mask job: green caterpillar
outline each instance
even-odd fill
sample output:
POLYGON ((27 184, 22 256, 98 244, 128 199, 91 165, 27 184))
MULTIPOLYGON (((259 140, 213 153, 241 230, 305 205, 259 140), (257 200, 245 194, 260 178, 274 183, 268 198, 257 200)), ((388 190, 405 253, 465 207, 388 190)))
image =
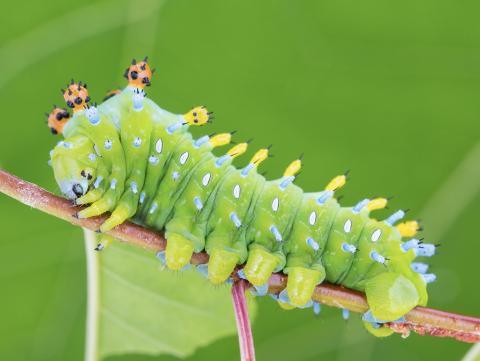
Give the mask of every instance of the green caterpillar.
MULTIPOLYGON (((314 288, 325 280, 365 292, 370 309, 363 317, 368 330, 378 336, 385 336, 394 331, 382 326, 386 322, 398 321, 415 306, 427 304, 426 284, 435 280, 435 274, 427 274, 428 264, 412 262, 416 257, 433 256, 436 246, 423 243, 417 239, 401 240, 415 236, 419 226, 415 220, 394 226, 405 214, 400 210, 381 222, 371 218, 369 212, 386 207, 386 198, 366 199, 351 207, 340 207, 333 193, 345 183, 346 175, 337 176, 319 193, 306 193, 292 182, 301 167, 301 158, 289 164, 281 180, 267 180, 257 172, 258 165, 269 156, 269 148, 259 150, 244 169, 237 169, 232 164, 232 160, 246 151, 248 143, 239 143, 221 157, 216 157, 210 150, 230 143, 232 134, 226 133, 193 139, 187 128, 209 123, 211 115, 204 107, 197 107, 183 115, 168 113, 146 97, 143 88, 150 85, 152 73, 146 59, 140 62, 133 61, 125 74, 130 84, 123 90, 114 92, 99 106, 88 106, 89 99, 86 85, 72 82, 63 92, 67 105, 74 110, 72 117, 63 109, 56 108, 49 116, 48 123, 53 133, 63 133, 65 139, 57 144, 51 153, 51 162, 57 182, 63 194, 79 205, 89 205, 75 216, 85 218, 112 212, 99 231, 106 232, 128 219, 160 231, 164 230, 168 240, 165 252, 159 255, 169 269, 178 270, 188 267, 193 253, 205 250, 210 256, 208 265, 201 267, 213 284, 225 283, 238 265, 245 265, 238 274, 255 286, 259 295, 267 292, 266 284, 272 273, 281 271, 289 276, 286 289, 275 297, 283 308, 311 306, 314 288)), ((98 249, 105 247, 109 240, 105 237, 98 249)))

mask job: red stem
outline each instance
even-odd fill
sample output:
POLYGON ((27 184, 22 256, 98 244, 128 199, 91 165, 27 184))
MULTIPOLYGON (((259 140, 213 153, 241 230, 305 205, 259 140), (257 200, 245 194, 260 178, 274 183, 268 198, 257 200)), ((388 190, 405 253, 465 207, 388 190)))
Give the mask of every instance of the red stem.
MULTIPOLYGON (((427 335, 439 337, 451 337, 463 342, 475 343, 480 341, 480 319, 476 317, 471 317, 423 307, 417 307, 406 315, 406 323, 389 325, 394 331, 404 334, 413 331, 422 335, 427 335)), ((23 203, 76 225, 92 230, 98 230, 100 226, 107 218, 109 214, 86 219, 78 219, 71 216, 81 209, 62 197, 56 196, 33 184, 18 178, 0 169, 0 191, 23 203)), ((344 308, 354 312, 365 313, 369 308, 364 294, 325 282, 315 288, 313 300, 330 306, 344 308)), ((166 240, 159 233, 129 222, 125 222, 107 233, 118 239, 154 252, 164 250, 166 246, 166 240)), ((269 279, 269 292, 277 294, 286 287, 287 276, 281 273, 276 273, 269 279)), ((208 263, 208 255, 204 252, 194 254, 191 261, 194 264, 208 263)))
POLYGON ((241 357, 241 361, 255 361, 255 352, 250 322, 248 313, 248 309, 245 294, 248 284, 243 280, 236 280, 232 287, 232 297, 238 333, 241 357))

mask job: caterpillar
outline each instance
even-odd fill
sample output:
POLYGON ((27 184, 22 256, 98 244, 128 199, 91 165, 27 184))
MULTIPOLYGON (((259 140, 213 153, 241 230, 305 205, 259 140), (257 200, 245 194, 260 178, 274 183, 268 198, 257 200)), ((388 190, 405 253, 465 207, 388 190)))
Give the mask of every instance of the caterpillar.
MULTIPOLYGON (((386 198, 363 199, 352 207, 341 207, 334 193, 346 183, 347 174, 335 176, 321 192, 305 192, 293 182, 302 167, 301 157, 290 163, 280 179, 268 180, 258 172, 259 165, 270 156, 270 147, 259 149, 244 168, 238 169, 232 164, 233 160, 246 152, 250 142, 237 143, 221 156, 215 156, 211 150, 232 143, 233 132, 194 138, 188 130, 191 126, 202 126, 212 121, 212 114, 203 106, 195 107, 184 114, 173 114, 161 108, 146 96, 145 87, 150 86, 153 73, 146 59, 137 62, 135 58, 125 72, 128 84, 124 89, 109 92, 103 103, 91 105, 86 84, 72 81, 62 93, 67 106, 73 110, 71 116, 66 109, 55 107, 48 115, 48 125, 53 133, 65 136, 50 153, 50 163, 61 192, 76 204, 86 206, 74 216, 84 218, 112 212, 99 231, 106 232, 127 220, 164 232, 168 240, 166 250, 157 256, 173 271, 188 268, 193 252, 206 251, 209 255, 209 264, 197 266, 213 284, 221 284, 228 281, 233 271, 240 266, 239 276, 249 281, 261 296, 267 293, 267 281, 273 272, 282 272, 288 275, 287 287, 278 295, 272 295, 283 308, 301 308, 313 306, 318 313, 319 305, 311 301, 315 286, 325 281, 365 292, 370 310, 362 316, 366 328, 376 336, 386 336, 394 332, 383 325, 387 322, 401 322, 404 315, 417 305, 427 305, 427 284, 437 279, 425 263, 415 261, 416 257, 429 257, 435 255, 436 245, 426 243, 415 237, 420 228, 418 221, 403 221, 405 210, 398 210, 382 221, 370 217, 371 212, 385 208, 388 202, 386 198)), ((106 247, 111 240, 105 235, 96 250, 106 247)))

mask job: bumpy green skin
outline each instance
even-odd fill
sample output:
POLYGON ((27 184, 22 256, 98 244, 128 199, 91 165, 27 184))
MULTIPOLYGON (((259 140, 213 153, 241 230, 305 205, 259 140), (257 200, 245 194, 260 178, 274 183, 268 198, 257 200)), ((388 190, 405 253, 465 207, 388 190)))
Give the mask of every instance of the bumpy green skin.
MULTIPOLYGON (((379 320, 396 320, 417 305, 425 305, 427 301, 426 285, 421 276, 411 270, 410 263, 416 257, 413 250, 405 252, 401 249, 402 240, 398 231, 388 224, 370 219, 366 208, 357 213, 351 208, 342 208, 333 197, 320 204, 317 200, 323 193, 305 193, 293 183, 283 189, 280 185, 283 180, 267 181, 253 168, 246 175, 231 165, 231 158, 218 165, 218 158, 211 153, 212 145, 208 142, 196 147, 186 124, 171 133, 167 128, 183 120, 182 116, 164 111, 149 99, 144 99, 142 110, 133 109, 134 88, 128 88, 99 106, 100 121, 94 126, 84 111, 76 112, 65 128, 65 142, 57 145, 51 155, 56 178, 62 190, 68 197, 73 198, 70 186, 80 184, 92 204, 83 216, 111 211, 118 221, 104 224, 105 228, 111 228, 126 218, 158 230, 165 230, 167 239, 167 266, 173 269, 180 269, 188 263, 192 252, 206 251, 210 254, 209 277, 214 284, 225 281, 236 265, 246 264, 244 269, 247 279, 258 287, 266 282, 273 271, 282 271, 289 274, 287 292, 292 305, 301 307, 311 299, 313 288, 324 280, 365 292, 373 315, 379 320), (385 264, 376 263, 370 256, 374 250, 390 260, 385 264), (88 169, 93 178, 87 182, 80 175, 81 169, 88 169), (355 246, 358 250, 352 253, 341 249, 344 243, 355 246), (310 238, 316 242, 317 249, 306 241, 310 238), (374 242, 373 233, 381 234, 374 242), (97 154, 92 161, 88 154, 97 154), (98 176, 104 179, 95 185, 98 176)), ((387 333, 376 330, 378 335, 387 333)))

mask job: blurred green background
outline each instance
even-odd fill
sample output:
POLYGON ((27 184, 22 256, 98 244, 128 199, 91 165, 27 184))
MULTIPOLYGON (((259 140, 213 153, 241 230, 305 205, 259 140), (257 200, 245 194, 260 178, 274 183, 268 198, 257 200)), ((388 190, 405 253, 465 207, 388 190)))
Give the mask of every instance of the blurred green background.
MULTIPOLYGON (((56 190, 51 170, 47 165, 48 152, 58 139, 49 134, 43 115, 54 103, 63 104, 59 90, 71 77, 88 82, 93 100, 101 100, 106 90, 124 85, 123 71, 132 57, 150 56, 151 64, 158 69, 147 94, 166 109, 179 113, 201 103, 215 111, 216 121, 202 132, 238 130, 237 139, 255 138, 254 148, 273 143, 275 156, 262 167, 276 178, 289 161, 304 151, 305 168, 297 183, 307 190, 318 190, 333 176, 351 168, 351 181, 341 193, 345 195, 343 203, 350 204, 365 196, 395 195, 390 211, 400 207, 411 208, 410 216, 424 219, 426 240, 442 242, 440 254, 431 261, 439 279, 430 288, 430 306, 479 316, 480 295, 477 260, 480 250, 477 225, 480 209, 480 29, 478 1, 433 0, 392 2, 379 0, 299 1, 166 0, 40 1, 3 2, 0 17, 0 88, 1 116, 0 167, 51 190, 56 190)), ((85 261, 81 230, 0 195, 0 359, 5 360, 83 360, 85 305, 85 261)), ((282 312, 268 297, 260 300, 254 332, 259 360, 460 360, 470 346, 450 340, 422 337, 375 339, 364 331, 357 316, 343 322, 339 309, 324 309, 318 318, 309 310, 282 312)), ((190 360, 238 360, 237 338, 232 335, 198 351, 190 360)), ((111 361, 140 360, 144 361, 175 360, 166 356, 126 355, 107 359, 111 361)))

